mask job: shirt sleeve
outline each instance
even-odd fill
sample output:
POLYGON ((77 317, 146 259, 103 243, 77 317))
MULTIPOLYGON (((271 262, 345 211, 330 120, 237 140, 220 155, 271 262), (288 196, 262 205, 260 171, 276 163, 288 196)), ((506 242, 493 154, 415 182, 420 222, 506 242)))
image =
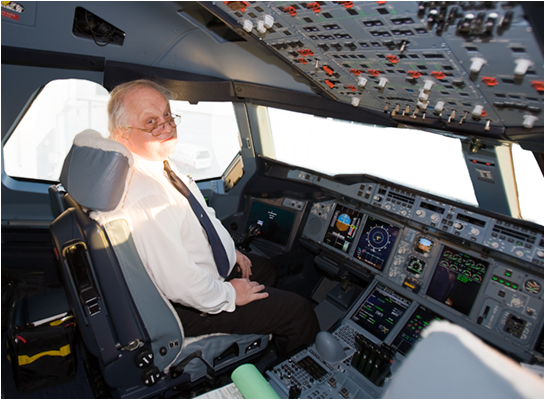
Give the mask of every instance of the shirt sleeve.
POLYGON ((234 311, 236 294, 234 287, 228 282, 216 277, 197 265, 195 261, 191 259, 179 230, 186 211, 172 204, 161 195, 149 195, 140 199, 132 205, 129 212, 133 230, 133 236, 138 251, 152 277, 168 299, 174 302, 197 309, 203 312, 214 314, 224 311, 234 311))

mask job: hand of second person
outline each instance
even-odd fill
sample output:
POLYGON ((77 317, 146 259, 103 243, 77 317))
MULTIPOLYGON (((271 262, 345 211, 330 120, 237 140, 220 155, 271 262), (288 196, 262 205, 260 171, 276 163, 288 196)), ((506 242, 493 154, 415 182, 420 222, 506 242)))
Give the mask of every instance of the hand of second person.
POLYGON ((235 289, 236 293, 235 306, 242 306, 256 300, 264 299, 264 298, 268 297, 268 293, 261 291, 265 289, 265 286, 260 284, 257 282, 253 282, 248 279, 243 278, 239 279, 233 279, 229 281, 235 289))

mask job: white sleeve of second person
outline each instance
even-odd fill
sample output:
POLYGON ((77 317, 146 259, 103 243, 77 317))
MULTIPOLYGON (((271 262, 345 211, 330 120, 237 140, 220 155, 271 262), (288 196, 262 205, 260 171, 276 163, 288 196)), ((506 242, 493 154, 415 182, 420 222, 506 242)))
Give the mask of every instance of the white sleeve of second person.
POLYGON ((236 294, 234 287, 230 284, 204 270, 196 264, 189 254, 179 232, 180 219, 184 216, 177 210, 165 205, 164 197, 151 195, 140 199, 137 203, 133 204, 129 213, 133 229, 134 240, 140 255, 156 283, 168 299, 174 302, 197 309, 203 312, 214 314, 224 311, 234 311, 236 294))

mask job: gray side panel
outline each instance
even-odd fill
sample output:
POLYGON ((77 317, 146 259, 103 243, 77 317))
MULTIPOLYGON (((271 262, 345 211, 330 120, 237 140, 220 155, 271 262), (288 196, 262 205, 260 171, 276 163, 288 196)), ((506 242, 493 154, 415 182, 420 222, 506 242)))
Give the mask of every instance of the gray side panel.
POLYGON ((183 335, 182 329, 177 317, 158 291, 154 283, 148 274, 137 252, 128 224, 125 220, 116 220, 106 224, 105 228, 117 256, 127 284, 146 328, 151 339, 152 350, 154 354, 155 364, 161 371, 167 368, 177 357, 181 350, 183 335), (164 356, 160 354, 161 347, 167 350, 164 356))

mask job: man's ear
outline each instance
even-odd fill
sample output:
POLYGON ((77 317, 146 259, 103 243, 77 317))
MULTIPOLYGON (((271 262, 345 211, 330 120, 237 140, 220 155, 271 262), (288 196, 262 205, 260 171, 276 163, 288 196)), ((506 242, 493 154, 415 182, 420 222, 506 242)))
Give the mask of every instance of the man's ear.
POLYGON ((112 139, 117 141, 124 145, 128 148, 130 149, 131 145, 129 139, 129 135, 127 130, 123 129, 119 129, 114 132, 112 139))

